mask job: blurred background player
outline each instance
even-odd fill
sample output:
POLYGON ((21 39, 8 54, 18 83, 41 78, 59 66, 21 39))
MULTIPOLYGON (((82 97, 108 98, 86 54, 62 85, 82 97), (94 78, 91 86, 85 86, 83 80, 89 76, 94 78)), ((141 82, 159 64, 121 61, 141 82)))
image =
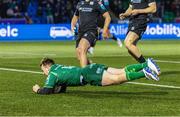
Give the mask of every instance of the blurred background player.
POLYGON ((157 70, 158 66, 157 65, 154 61, 153 59, 148 59, 147 62, 141 64, 137 64, 129 65, 124 68, 121 69, 109 67, 101 64, 95 64, 87 65, 87 66, 83 68, 72 66, 68 66, 57 64, 55 64, 54 60, 47 58, 43 58, 40 64, 41 69, 46 76, 48 76, 45 83, 44 87, 42 88, 38 85, 37 84, 33 86, 33 90, 35 93, 42 94, 51 94, 55 92, 57 93, 61 93, 66 91, 66 87, 69 86, 83 86, 88 84, 96 86, 102 86, 117 85, 121 84, 125 82, 131 81, 146 77, 147 79, 151 79, 157 81, 160 79, 157 75, 158 71, 157 70), (55 91, 57 86, 59 86, 60 91, 55 91))
POLYGON ((124 43, 125 41, 125 45, 128 50, 129 54, 135 58, 139 63, 142 63, 146 61, 142 54, 141 53, 137 46, 137 42, 140 40, 146 29, 147 25, 147 24, 150 20, 148 14, 150 14, 155 13, 157 8, 156 9, 156 4, 155 0, 131 0, 129 7, 126 11, 126 12, 119 15, 120 19, 124 19, 128 17, 130 17, 129 21, 129 25, 127 34, 124 43))
MULTIPOLYGON (((101 29, 103 28, 105 20, 102 15, 100 15, 98 21, 99 33, 100 31, 99 35, 101 39, 102 38, 101 33, 102 32, 101 29)), ((113 14, 110 9, 109 4, 109 0, 96 0, 101 4, 103 4, 111 16, 113 14)), ((115 37, 114 35, 110 33, 109 28, 107 34, 108 32, 108 38, 116 41, 119 47, 122 47, 122 43, 120 39, 115 37)))
POLYGON ((75 12, 71 22, 71 29, 73 33, 75 28, 75 27, 79 19, 79 23, 78 36, 76 42, 76 53, 77 57, 80 62, 80 66, 83 67, 90 63, 90 62, 87 57, 87 52, 89 48, 94 46, 98 37, 98 31, 97 22, 99 15, 102 15, 105 19, 103 30, 103 37, 106 38, 108 37, 107 30, 108 32, 109 23, 110 25, 111 20, 110 16, 105 7, 103 7, 103 5, 99 3, 95 0, 85 0, 78 2, 78 4, 75 12))
MULTIPOLYGON (((103 38, 102 33, 104 25, 105 20, 103 16, 101 15, 99 15, 98 22, 98 36, 99 34, 98 40, 111 39, 117 42, 118 46, 121 47, 122 47, 122 43, 120 39, 115 37, 114 35, 110 33, 109 28, 107 31, 108 37, 107 38, 103 38)), ((111 16, 113 14, 110 9, 109 4, 109 0, 97 0, 98 3, 101 4, 102 10, 104 6, 109 13, 111 16)), ((94 46, 93 46, 88 49, 88 53, 93 54, 94 48, 94 46)), ((78 26, 73 30, 75 30, 74 33, 75 31, 74 35, 76 36, 75 39, 77 37, 78 31, 77 30, 78 26)))

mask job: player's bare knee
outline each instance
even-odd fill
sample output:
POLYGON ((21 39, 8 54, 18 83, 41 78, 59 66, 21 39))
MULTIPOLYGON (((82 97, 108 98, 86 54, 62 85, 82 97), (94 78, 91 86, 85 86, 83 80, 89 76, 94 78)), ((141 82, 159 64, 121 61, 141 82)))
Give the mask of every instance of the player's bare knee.
POLYGON ((128 49, 131 48, 132 44, 130 41, 125 41, 124 43, 126 48, 128 49))

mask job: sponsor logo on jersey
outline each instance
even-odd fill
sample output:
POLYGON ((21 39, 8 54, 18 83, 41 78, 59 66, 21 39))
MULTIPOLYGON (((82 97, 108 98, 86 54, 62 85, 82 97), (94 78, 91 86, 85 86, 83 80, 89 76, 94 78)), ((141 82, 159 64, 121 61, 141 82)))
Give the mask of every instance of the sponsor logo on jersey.
POLYGON ((86 12, 92 12, 93 10, 93 8, 85 7, 81 7, 80 6, 79 11, 86 12))

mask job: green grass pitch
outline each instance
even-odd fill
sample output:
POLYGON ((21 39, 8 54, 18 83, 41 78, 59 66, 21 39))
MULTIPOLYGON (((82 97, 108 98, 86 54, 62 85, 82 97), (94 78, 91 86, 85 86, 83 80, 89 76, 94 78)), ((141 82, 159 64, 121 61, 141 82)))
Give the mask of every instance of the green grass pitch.
MULTIPOLYGON (((37 83, 38 84, 43 85, 45 78, 42 74, 24 73, 0 70, 0 116, 9 116, 13 115, 20 116, 20 115, 27 116, 71 116, 69 115, 78 116, 82 115, 85 116, 137 116, 180 116, 180 89, 141 85, 129 84, 124 84, 116 86, 102 87, 87 86, 81 87, 68 87, 67 93, 63 94, 49 95, 37 95, 32 92, 32 86, 37 83)), ((16 69, 36 71, 40 72, 39 63, 42 57, 50 57, 55 59, 57 63, 79 66, 79 62, 76 60, 75 55, 74 42, 32 42, 10 43, 0 42, 0 68, 12 68, 16 69)), ((145 57, 152 57, 160 61, 157 63, 161 66, 162 73, 160 82, 151 81, 144 79, 136 80, 135 82, 164 85, 180 87, 180 41, 163 41, 140 41, 138 45, 145 57)), ((95 62, 105 64, 109 66, 121 68, 128 64, 136 63, 136 61, 129 56, 125 47, 121 48, 117 47, 116 43, 111 41, 98 42, 95 49, 95 54, 90 58, 95 62)))

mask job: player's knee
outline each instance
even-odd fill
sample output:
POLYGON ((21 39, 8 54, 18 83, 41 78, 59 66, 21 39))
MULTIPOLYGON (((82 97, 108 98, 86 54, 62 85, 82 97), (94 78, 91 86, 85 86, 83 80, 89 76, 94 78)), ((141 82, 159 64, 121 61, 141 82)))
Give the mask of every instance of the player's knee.
POLYGON ((129 41, 125 41, 124 44, 127 49, 129 49, 132 45, 133 44, 129 41))

